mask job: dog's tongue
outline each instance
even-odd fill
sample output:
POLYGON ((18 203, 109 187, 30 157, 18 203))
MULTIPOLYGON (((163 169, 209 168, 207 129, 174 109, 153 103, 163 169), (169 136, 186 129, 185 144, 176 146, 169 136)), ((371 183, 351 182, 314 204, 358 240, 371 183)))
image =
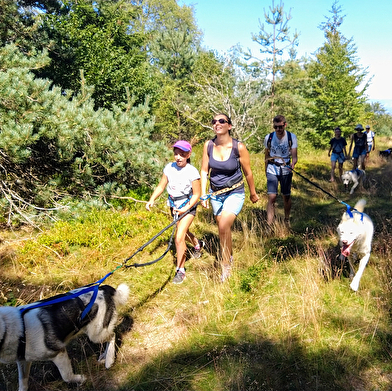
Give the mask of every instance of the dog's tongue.
POLYGON ((343 245, 341 250, 341 254, 346 257, 348 257, 350 255, 350 251, 352 246, 354 242, 351 243, 347 245, 343 245))

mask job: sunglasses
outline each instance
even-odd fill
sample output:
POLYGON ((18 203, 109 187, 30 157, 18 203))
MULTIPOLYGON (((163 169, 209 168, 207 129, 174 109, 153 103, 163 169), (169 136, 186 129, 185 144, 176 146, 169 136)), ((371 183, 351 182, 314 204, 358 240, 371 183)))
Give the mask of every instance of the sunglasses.
POLYGON ((218 119, 214 119, 211 121, 214 126, 218 121, 220 124, 229 123, 228 121, 222 118, 218 119))
POLYGON ((276 130, 280 129, 278 130, 280 130, 284 129, 285 125, 275 125, 272 127, 276 130))

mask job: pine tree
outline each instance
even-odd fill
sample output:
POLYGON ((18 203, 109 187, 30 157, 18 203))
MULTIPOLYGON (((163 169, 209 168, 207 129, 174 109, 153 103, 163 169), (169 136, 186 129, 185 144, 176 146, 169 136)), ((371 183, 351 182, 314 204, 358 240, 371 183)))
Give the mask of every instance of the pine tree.
POLYGON ((154 123, 151 117, 147 103, 142 105, 134 106, 130 103, 122 108, 115 106, 112 111, 105 109, 94 110, 95 101, 91 98, 92 89, 82 83, 81 92, 75 96, 72 91, 65 91, 57 87, 51 87, 52 81, 36 78, 31 71, 47 64, 49 60, 45 53, 29 57, 21 54, 15 45, 8 45, 0 49, 0 132, 0 167, 2 179, 1 196, 10 203, 14 196, 27 203, 44 206, 66 193, 81 196, 106 191, 112 192, 121 189, 128 189, 155 182, 160 175, 168 154, 167 147, 161 143, 150 141, 154 123))
POLYGON ((351 132, 354 125, 359 122, 364 107, 365 99, 364 95, 369 83, 362 84, 365 80, 367 72, 360 67, 356 55, 356 47, 351 39, 346 39, 339 30, 344 18, 341 14, 341 7, 335 1, 331 11, 332 16, 319 27, 324 31, 326 42, 317 52, 315 61, 309 66, 309 72, 313 79, 312 90, 310 96, 314 103, 313 110, 315 131, 309 134, 314 143, 319 146, 328 144, 333 129, 338 125, 347 135, 349 128, 351 132))

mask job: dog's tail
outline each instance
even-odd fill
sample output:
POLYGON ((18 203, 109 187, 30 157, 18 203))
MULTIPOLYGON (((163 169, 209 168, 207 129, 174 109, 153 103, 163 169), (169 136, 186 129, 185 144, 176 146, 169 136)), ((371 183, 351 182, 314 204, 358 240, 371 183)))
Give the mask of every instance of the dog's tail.
POLYGON ((119 306, 124 305, 127 301, 129 296, 130 290, 128 286, 124 283, 121 283, 116 290, 116 292, 114 298, 115 303, 119 306))
POLYGON ((358 211, 362 213, 364 210, 366 204, 366 200, 365 199, 361 199, 355 204, 354 209, 356 209, 358 211))

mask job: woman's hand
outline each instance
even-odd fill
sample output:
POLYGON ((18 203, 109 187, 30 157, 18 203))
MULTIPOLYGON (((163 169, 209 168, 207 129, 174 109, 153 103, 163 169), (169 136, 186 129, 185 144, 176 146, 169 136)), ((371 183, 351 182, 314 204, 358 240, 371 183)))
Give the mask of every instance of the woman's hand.
POLYGON ((258 202, 259 198, 259 196, 255 193, 256 194, 251 194, 250 197, 250 201, 251 199, 252 203, 254 203, 258 202))

